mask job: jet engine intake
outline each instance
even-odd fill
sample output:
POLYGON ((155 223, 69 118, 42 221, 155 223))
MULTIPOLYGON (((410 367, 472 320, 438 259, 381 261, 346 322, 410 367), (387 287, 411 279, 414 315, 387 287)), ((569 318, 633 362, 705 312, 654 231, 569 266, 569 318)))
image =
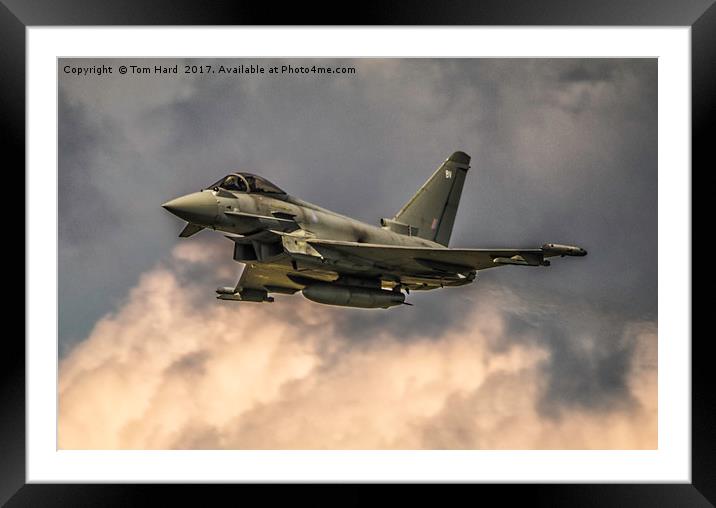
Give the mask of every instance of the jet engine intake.
POLYGON ((258 261, 265 261, 271 258, 278 256, 284 252, 282 242, 274 242, 270 243, 264 242, 252 242, 258 261))
POLYGON ((255 249, 252 244, 239 243, 237 241, 234 245, 234 250, 233 259, 240 262, 251 261, 257 260, 257 254, 255 249))

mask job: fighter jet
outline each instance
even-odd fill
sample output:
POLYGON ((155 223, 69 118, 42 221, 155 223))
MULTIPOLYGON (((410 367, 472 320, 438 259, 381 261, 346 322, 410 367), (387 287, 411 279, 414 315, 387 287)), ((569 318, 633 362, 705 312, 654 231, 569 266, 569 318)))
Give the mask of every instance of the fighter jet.
POLYGON ((464 183, 470 167, 470 156, 458 150, 447 158, 394 217, 380 219, 380 226, 370 225, 291 196, 265 178, 246 172, 231 173, 205 189, 166 202, 161 206, 188 223, 178 236, 187 238, 206 228, 221 233, 233 242, 233 259, 245 265, 236 286, 217 288, 218 299, 251 302, 274 302, 273 294, 293 294, 299 291, 308 299, 323 304, 363 308, 388 308, 404 304, 410 291, 460 286, 474 282, 479 271, 502 266, 549 266, 549 257, 584 256, 588 253, 580 247, 545 242, 540 248, 448 248, 464 183))

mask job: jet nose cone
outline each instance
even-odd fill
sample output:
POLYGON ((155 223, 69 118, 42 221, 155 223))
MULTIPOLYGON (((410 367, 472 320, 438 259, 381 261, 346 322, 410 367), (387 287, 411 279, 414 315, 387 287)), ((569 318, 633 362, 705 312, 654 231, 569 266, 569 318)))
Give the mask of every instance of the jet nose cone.
POLYGON ((180 210, 186 207, 186 202, 188 201, 187 196, 183 196, 168 201, 161 205, 163 208, 172 213, 178 210, 180 210))
POLYGON ((214 222, 218 213, 218 207, 216 199, 210 191, 194 193, 179 197, 162 204, 162 207, 171 213, 191 223, 203 225, 208 225, 214 222))

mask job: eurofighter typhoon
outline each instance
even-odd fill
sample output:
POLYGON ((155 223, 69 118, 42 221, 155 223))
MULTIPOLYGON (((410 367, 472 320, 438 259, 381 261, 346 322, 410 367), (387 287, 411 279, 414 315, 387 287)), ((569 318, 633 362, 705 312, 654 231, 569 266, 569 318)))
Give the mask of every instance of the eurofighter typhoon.
POLYGON ((236 286, 217 288, 218 299, 251 302, 274 302, 273 293, 292 295, 300 290, 307 299, 324 304, 364 308, 387 308, 404 304, 408 292, 466 285, 474 281, 478 271, 501 266, 550 266, 548 258, 558 256, 584 256, 588 253, 580 247, 547 243, 538 248, 448 248, 449 242, 470 161, 468 154, 458 151, 445 160, 410 200, 391 218, 382 218, 379 226, 370 225, 291 196, 272 183, 257 175, 241 172, 232 173, 203 190, 174 199, 161 206, 188 223, 178 236, 186 238, 206 228, 220 232, 233 242, 233 259, 245 265, 236 286))

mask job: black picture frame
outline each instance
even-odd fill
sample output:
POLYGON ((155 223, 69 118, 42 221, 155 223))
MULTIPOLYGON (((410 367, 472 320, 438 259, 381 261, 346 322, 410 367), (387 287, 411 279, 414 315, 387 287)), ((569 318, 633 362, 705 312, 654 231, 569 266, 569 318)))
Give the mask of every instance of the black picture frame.
MULTIPOLYGON (((25 207, 31 202, 33 190, 25 188, 24 178, 16 185, 25 163, 25 28, 32 26, 155 25, 403 25, 464 25, 691 26, 692 61, 692 167, 706 171, 716 166, 709 136, 716 106, 716 7, 711 0, 660 0, 656 1, 584 0, 455 1, 438 3, 412 2, 393 6, 380 2, 348 5, 343 15, 331 4, 301 2, 279 8, 269 3, 245 2, 192 2, 185 0, 162 0, 149 2, 115 0, 0 0, 1 135, 5 165, 6 189, 24 188, 25 207)), ((568 506, 713 506, 716 502, 716 421, 713 390, 714 372, 711 356, 706 353, 709 337, 692 335, 692 484, 651 484, 520 485, 478 485, 479 489, 495 491, 502 505, 520 499, 539 505, 568 506)), ((1 368, 0 399, 2 406, 0 421, 0 502, 13 506, 93 506, 136 505, 152 496, 181 496, 185 501, 193 499, 186 486, 26 484, 25 387, 25 345, 19 334, 6 328, 1 368)), ((200 486, 197 496, 204 501, 209 489, 234 489, 241 486, 200 486)), ((6 281, 6 298, 25 303, 10 287, 6 281)), ((25 287, 25 297, 32 297, 32 289, 25 287)), ((5 270, 18 273, 9 263, 5 270)))

